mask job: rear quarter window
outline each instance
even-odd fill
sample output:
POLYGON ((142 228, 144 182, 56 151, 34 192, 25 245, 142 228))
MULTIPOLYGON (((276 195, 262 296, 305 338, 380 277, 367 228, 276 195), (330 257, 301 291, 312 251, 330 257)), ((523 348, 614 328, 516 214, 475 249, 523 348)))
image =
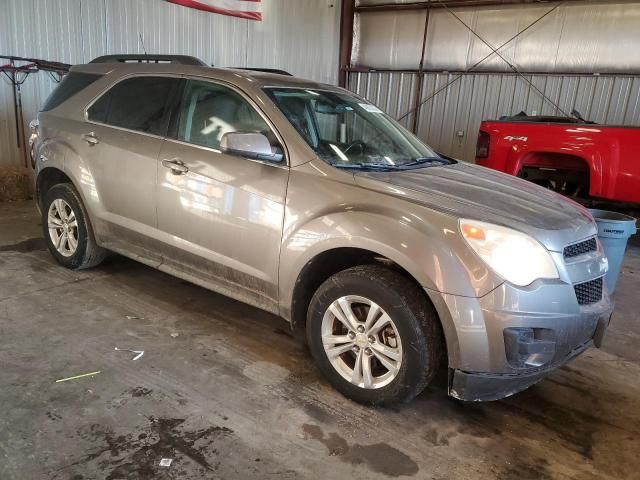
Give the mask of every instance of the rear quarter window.
POLYGON ((66 76, 50 95, 41 111, 48 111, 55 108, 79 92, 99 79, 103 75, 77 72, 71 72, 66 76))

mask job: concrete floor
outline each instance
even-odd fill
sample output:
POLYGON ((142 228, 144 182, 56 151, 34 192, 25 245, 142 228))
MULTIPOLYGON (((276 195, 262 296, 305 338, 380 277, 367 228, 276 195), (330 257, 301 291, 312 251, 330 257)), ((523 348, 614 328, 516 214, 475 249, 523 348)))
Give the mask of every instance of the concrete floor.
POLYGON ((360 406, 337 394, 319 374, 305 349, 289 336, 286 324, 275 317, 118 256, 92 271, 72 272, 59 267, 44 248, 36 213, 31 203, 0 203, 0 479, 95 479, 368 478, 412 477, 418 479, 609 479, 640 478, 640 299, 640 242, 630 247, 616 296, 617 312, 602 351, 594 349, 531 389, 501 402, 468 405, 448 398, 441 379, 410 404, 391 409, 373 409, 360 406), (100 370, 95 376, 57 384, 54 380, 100 370), (114 347, 144 350, 144 357, 132 362, 133 353, 114 351, 114 347), (173 458, 171 467, 159 467, 161 458, 173 458))

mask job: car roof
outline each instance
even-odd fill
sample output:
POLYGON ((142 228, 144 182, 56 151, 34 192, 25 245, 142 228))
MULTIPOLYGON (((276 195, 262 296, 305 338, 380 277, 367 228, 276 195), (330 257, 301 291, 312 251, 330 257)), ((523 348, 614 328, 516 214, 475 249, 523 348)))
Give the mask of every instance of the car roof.
POLYGON ((219 68, 200 65, 169 63, 154 63, 123 62, 119 63, 93 63, 74 65, 69 71, 99 74, 114 74, 119 77, 135 74, 158 74, 198 76, 244 86, 250 88, 277 87, 318 89, 336 91, 344 91, 344 89, 330 85, 316 82, 288 75, 260 71, 229 68, 219 68))

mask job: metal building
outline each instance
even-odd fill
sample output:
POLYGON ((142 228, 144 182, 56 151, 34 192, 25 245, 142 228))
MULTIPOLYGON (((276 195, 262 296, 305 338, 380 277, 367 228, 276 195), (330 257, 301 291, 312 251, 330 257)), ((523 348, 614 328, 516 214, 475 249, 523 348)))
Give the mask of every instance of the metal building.
MULTIPOLYGON (((443 153, 472 162, 480 121, 525 111, 529 114, 569 114, 575 108, 586 118, 607 124, 640 125, 640 59, 633 48, 640 40, 640 1, 576 1, 554 2, 454 0, 408 1, 358 0, 354 3, 319 0, 265 2, 262 23, 206 14, 156 0, 50 0, 38 3, 7 0, 0 20, 0 53, 41 58, 74 64, 86 62, 100 55, 119 52, 191 54, 217 66, 254 66, 280 68, 321 82, 338 83, 340 66, 342 84, 377 104, 443 153), (343 14, 342 43, 339 36, 341 5, 343 14), (44 28, 30 29, 33 23, 44 28)), ((0 175, 9 183, 28 188, 26 158, 19 144, 11 85, 0 83, 0 175)), ((55 78, 43 74, 28 78, 21 87, 24 129, 55 85, 55 78)))
POLYGON ((640 0, 0 0, 0 480, 168 479, 281 480, 365 479, 370 480, 640 480, 640 235, 635 235, 640 199, 640 0))
MULTIPOLYGON (((302 1, 272 0, 263 3, 263 21, 255 22, 188 9, 159 0, 52 0, 40 1, 2 0, 0 19, 0 54, 44 59, 72 64, 85 63, 98 56, 111 53, 168 53, 193 55, 215 66, 232 67, 268 67, 284 69, 296 75, 328 83, 336 83, 338 74, 339 28, 340 5, 331 0, 306 0, 302 1)), ((29 187, 27 163, 16 128, 12 87, 4 76, 0 80, 0 106, 0 197, 23 196, 29 187)), ((21 85, 24 130, 57 83, 55 78, 43 73, 31 76, 21 85)))
POLYGON ((477 132, 481 121, 524 111, 531 115, 568 115, 575 109, 588 119, 602 123, 640 126, 640 60, 634 47, 640 40, 640 3, 624 1, 553 2, 473 1, 442 2, 437 0, 427 2, 358 0, 352 13, 354 17, 352 44, 342 62, 347 87, 362 95, 404 123, 428 143, 448 155, 473 162, 477 132), (483 6, 454 7, 458 4, 483 6))

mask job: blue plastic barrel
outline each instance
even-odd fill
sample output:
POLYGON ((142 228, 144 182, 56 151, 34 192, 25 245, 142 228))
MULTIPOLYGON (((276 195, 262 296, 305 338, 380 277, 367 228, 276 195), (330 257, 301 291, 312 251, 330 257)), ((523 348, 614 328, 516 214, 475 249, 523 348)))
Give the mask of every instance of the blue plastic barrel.
POLYGON ((596 209, 589 209, 596 222, 598 229, 598 237, 603 246, 604 251, 608 259, 609 269, 605 278, 609 293, 613 293, 620 271, 629 237, 636 233, 636 218, 615 212, 596 209))

